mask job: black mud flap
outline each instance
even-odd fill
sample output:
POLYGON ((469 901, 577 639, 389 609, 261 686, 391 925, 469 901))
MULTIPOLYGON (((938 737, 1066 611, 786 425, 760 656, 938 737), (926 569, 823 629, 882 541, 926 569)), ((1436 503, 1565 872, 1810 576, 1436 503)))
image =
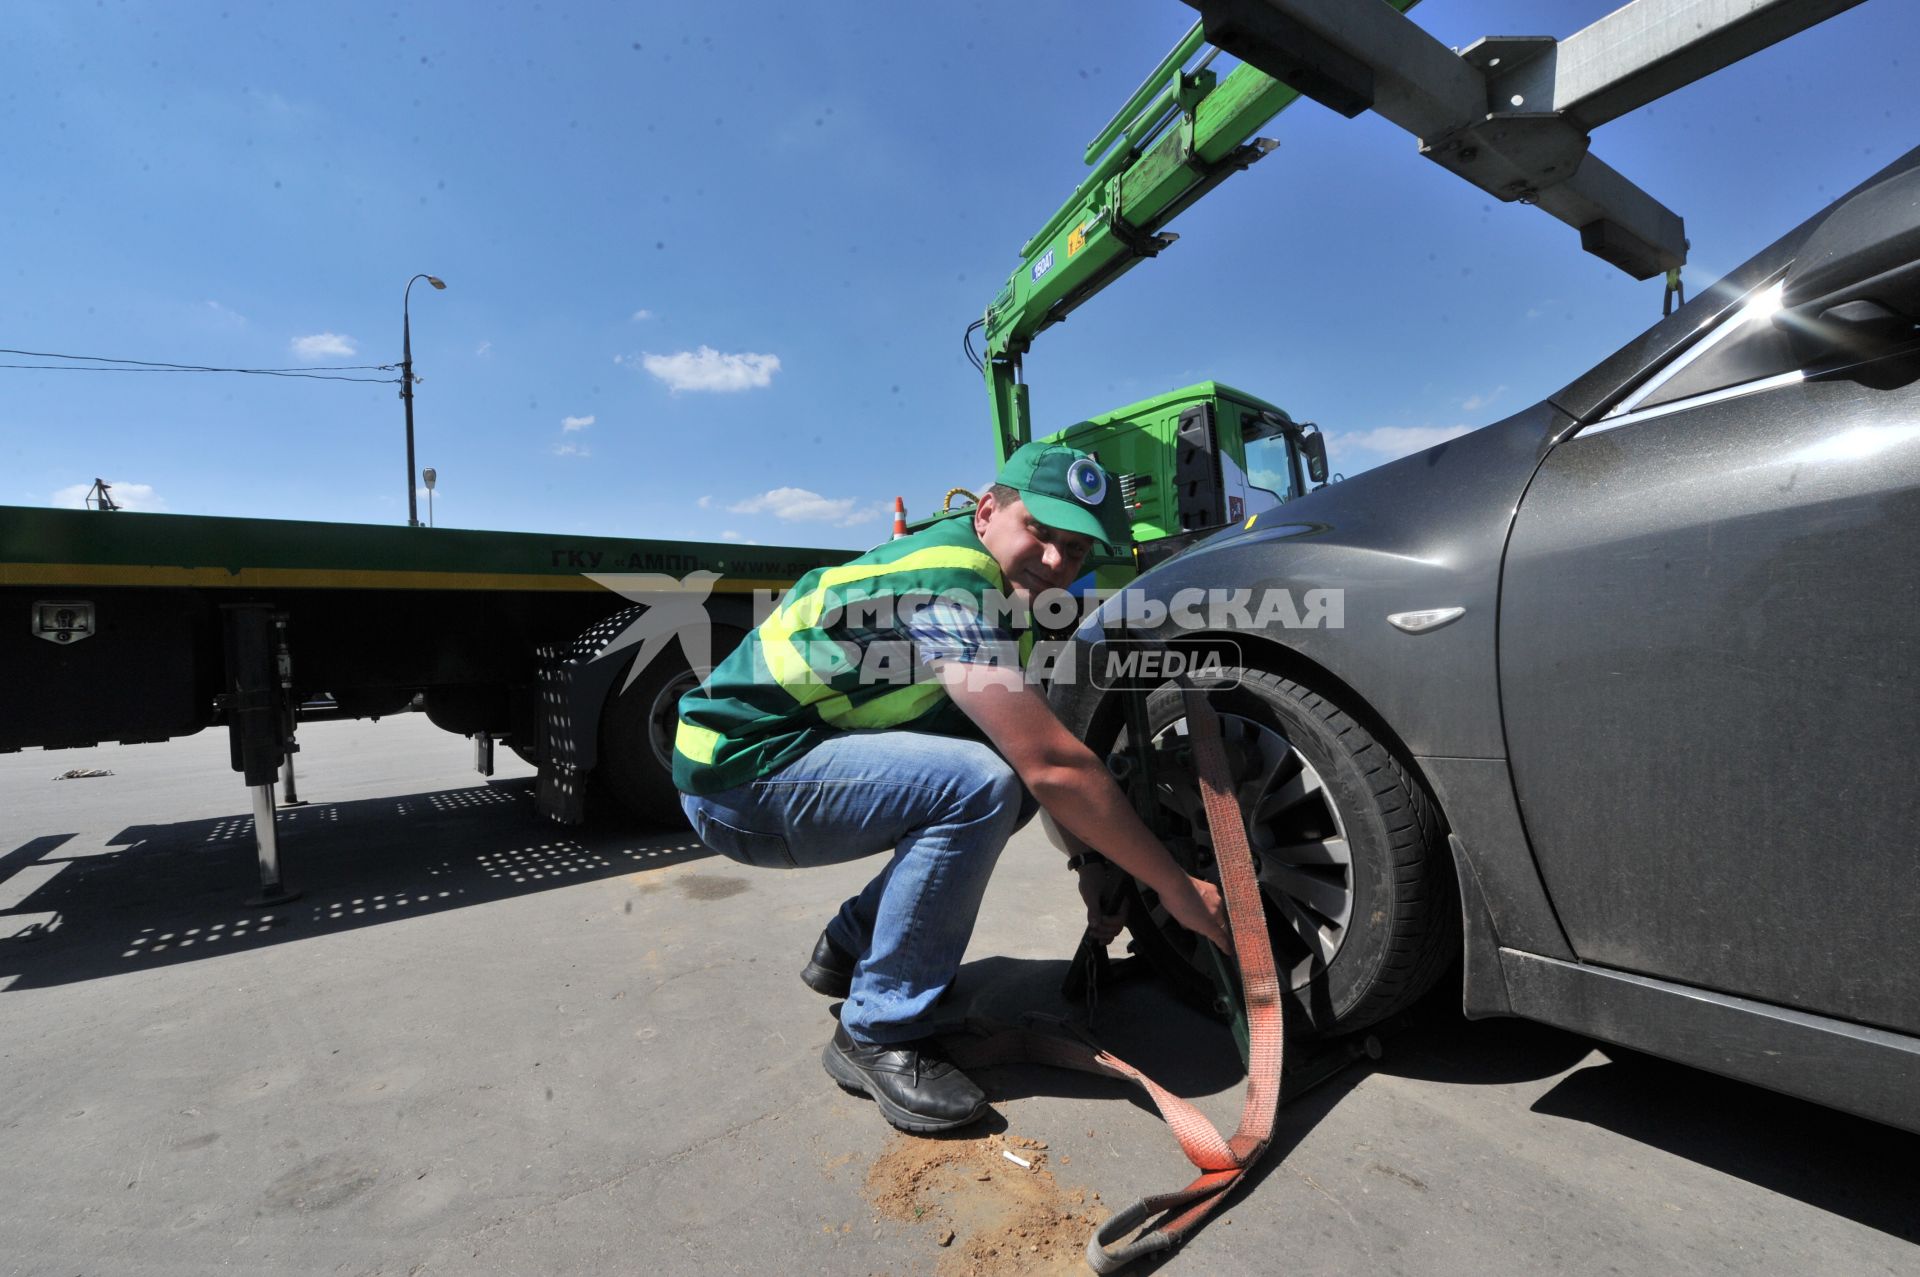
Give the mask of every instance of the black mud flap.
MULTIPOLYGON (((571 701, 576 665, 567 649, 549 646, 538 649, 538 699, 539 762, 536 809, 541 815, 561 825, 579 825, 586 819, 586 773, 580 765, 579 742, 582 736, 571 701)), ((592 731, 586 731, 585 738, 592 739, 592 731)))

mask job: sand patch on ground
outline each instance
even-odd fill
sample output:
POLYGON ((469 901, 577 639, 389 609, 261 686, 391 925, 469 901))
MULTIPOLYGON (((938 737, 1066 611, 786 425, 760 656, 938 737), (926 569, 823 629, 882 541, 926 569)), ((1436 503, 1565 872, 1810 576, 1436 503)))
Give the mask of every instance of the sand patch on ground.
POLYGON ((1062 1190, 1049 1169, 1046 1142, 998 1132, 980 1139, 931 1139, 897 1133, 867 1173, 866 1193, 880 1215, 918 1226, 932 1252, 940 1255, 936 1270, 940 1277, 1018 1277, 1034 1274, 1078 1277, 1087 1271, 1083 1257, 1087 1240, 1108 1213, 1098 1202, 1098 1194, 1079 1187, 1062 1190), (1009 1151, 1032 1164, 1025 1169, 1003 1157, 1009 1151))

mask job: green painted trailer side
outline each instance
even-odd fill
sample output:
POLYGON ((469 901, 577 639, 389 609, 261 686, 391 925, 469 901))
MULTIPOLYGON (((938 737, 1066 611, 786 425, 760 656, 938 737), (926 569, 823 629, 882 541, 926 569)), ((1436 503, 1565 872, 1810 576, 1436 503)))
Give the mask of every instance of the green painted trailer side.
POLYGON ((638 796, 636 816, 672 820, 657 727, 693 671, 680 644, 664 647, 636 682, 621 680, 634 657, 615 643, 627 622, 671 596, 701 593, 715 660, 746 634, 760 606, 814 567, 845 562, 852 550, 679 541, 0 506, 0 751, 162 740, 226 723, 233 674, 228 635, 236 611, 265 609, 285 625, 286 667, 279 695, 287 707, 330 696, 342 716, 375 717, 417 705, 448 732, 502 740, 544 766, 563 758, 570 777, 618 771, 614 792, 638 796), (645 712, 605 713, 625 694, 646 700, 645 712))
POLYGON ((695 570, 721 573, 720 593, 783 588, 817 565, 846 561, 852 552, 809 548, 509 532, 0 506, 0 586, 78 584, 234 588, 604 590, 587 573, 663 573, 680 578, 695 570))

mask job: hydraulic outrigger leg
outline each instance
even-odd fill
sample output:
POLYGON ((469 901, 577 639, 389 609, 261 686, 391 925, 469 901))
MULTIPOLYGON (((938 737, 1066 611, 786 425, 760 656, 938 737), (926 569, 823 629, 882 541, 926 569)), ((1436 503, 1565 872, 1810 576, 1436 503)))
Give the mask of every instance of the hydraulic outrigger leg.
POLYGON ((290 752, 288 715, 282 703, 283 669, 288 652, 284 641, 285 617, 262 603, 224 606, 227 691, 221 698, 229 731, 233 769, 242 772, 251 791, 261 890, 245 902, 254 906, 274 905, 297 898, 299 893, 287 890, 280 877, 275 820, 275 793, 277 774, 290 752))

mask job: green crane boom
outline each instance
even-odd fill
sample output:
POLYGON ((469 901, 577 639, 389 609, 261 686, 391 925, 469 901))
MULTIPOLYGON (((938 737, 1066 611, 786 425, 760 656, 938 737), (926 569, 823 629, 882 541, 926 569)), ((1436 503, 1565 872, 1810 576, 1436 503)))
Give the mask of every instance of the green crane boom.
MULTIPOLYGON (((1000 459, 1032 437, 1026 385, 1021 381, 1021 362, 1037 334, 1060 320, 1146 257, 1154 256, 1178 237, 1162 230, 1172 219, 1231 175, 1265 156, 1277 143, 1253 135, 1301 94, 1252 65, 1239 65, 1222 79, 1210 68, 1211 50, 1190 70, 1185 66, 1205 44, 1203 24, 1197 21, 1085 151, 1093 171, 1021 251, 1022 260, 985 313, 985 372, 1000 459)), ((1388 0, 1403 13, 1418 0, 1388 0)))

